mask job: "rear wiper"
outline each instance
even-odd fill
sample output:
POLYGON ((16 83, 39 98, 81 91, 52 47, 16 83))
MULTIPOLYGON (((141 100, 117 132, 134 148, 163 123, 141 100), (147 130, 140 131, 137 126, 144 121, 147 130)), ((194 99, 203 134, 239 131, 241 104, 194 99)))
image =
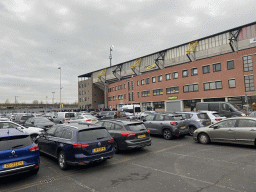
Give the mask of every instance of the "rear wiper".
POLYGON ((22 146, 24 145, 17 145, 13 147, 12 148, 12 149, 17 148, 22 146))

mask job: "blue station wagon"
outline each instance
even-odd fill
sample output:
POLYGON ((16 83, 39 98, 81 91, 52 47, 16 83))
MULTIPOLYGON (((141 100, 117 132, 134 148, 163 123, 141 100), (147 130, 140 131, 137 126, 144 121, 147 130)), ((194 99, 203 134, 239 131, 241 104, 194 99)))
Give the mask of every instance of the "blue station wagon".
POLYGON ((90 162, 101 161, 112 158, 114 154, 113 146, 114 140, 110 135, 107 130, 103 127, 95 125, 90 125, 73 123, 71 124, 59 124, 54 126, 46 132, 38 137, 36 141, 38 144, 41 152, 45 153, 58 159, 59 168, 63 170, 67 168, 69 164, 74 165, 84 165, 90 163, 90 162))
POLYGON ((30 171, 31 173, 35 174, 39 171, 39 167, 40 161, 38 147, 31 139, 29 135, 21 130, 11 128, 13 129, 0 129, 0 177, 26 172, 30 171))

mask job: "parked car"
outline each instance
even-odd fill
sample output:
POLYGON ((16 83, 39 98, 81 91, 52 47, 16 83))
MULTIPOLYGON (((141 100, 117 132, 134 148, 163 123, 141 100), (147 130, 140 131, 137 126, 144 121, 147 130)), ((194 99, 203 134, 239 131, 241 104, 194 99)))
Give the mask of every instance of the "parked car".
POLYGON ((144 111, 146 112, 141 112, 140 115, 140 119, 143 120, 147 115, 157 113, 154 111, 144 111))
POLYGON ((39 171, 39 167, 40 161, 39 156, 38 145, 32 142, 32 141, 28 134, 20 130, 16 129, 0 129, 0 177, 6 176, 29 171, 35 174, 39 171))
POLYGON ((32 115, 23 115, 18 123, 19 123, 19 124, 24 126, 25 122, 30 118, 35 116, 32 115))
POLYGON ((0 124, 0 129, 11 129, 9 128, 19 129, 24 131, 29 134, 33 141, 34 141, 36 137, 44 131, 44 129, 36 127, 25 127, 13 122, 9 121, 1 121, 0 124))
POLYGON ((90 163, 90 162, 101 161, 112 158, 114 154, 113 146, 114 140, 105 128, 98 125, 72 124, 63 124, 61 125, 57 124, 43 134, 38 137, 36 141, 38 143, 40 151, 54 157, 58 159, 58 162, 60 169, 64 170, 70 165, 84 165, 90 163))
POLYGON ((256 111, 252 111, 249 115, 249 117, 256 117, 256 111))
POLYGON ((99 125, 106 127, 108 131, 114 139, 114 142, 115 152, 117 152, 120 150, 127 150, 137 148, 141 148, 152 145, 151 144, 151 142, 150 131, 146 129, 146 128, 142 122, 125 120, 103 120, 96 123, 99 125))
POLYGON ((53 118, 54 120, 53 122, 57 124, 62 124, 66 121, 68 121, 75 118, 76 114, 75 112, 57 112, 56 116, 53 118))
POLYGON ((208 113, 198 112, 176 112, 177 114, 181 114, 183 117, 187 122, 189 130, 189 135, 192 136, 193 136, 194 131, 199 128, 207 126, 211 124, 211 121, 207 114, 208 113))
POLYGON ((115 115, 116 111, 105 111, 101 112, 98 116, 95 116, 102 120, 105 119, 111 119, 116 118, 115 115))
POLYGON ((97 123, 99 119, 97 117, 90 115, 79 115, 75 117, 76 118, 69 121, 67 122, 70 123, 88 123, 93 124, 97 123))
POLYGON ((256 119, 252 117, 236 117, 232 118, 226 119, 212 125, 202 128, 195 130, 193 137, 194 140, 203 144, 206 144, 212 142, 224 142, 231 143, 248 144, 255 145, 256 133, 256 119))
POLYGON ((24 124, 25 127, 38 127, 43 129, 46 130, 53 126, 54 125, 56 125, 48 119, 44 117, 31 117, 33 118, 29 118, 24 124))
POLYGON ((221 115, 217 112, 215 111, 201 111, 199 112, 203 112, 207 113, 207 114, 211 121, 211 124, 213 124, 219 121, 226 119, 227 118, 223 116, 219 116, 221 115))
POLYGON ((182 115, 170 113, 171 114, 164 114, 156 113, 154 114, 150 114, 143 119, 144 124, 147 129, 149 129, 151 134, 153 134, 162 135, 165 139, 169 140, 173 138, 174 136, 177 137, 182 137, 188 134, 189 128, 188 130, 187 122, 183 119, 182 115))
POLYGON ((242 110, 234 104, 227 102, 199 102, 197 103, 196 104, 196 110, 199 111, 217 111, 222 116, 229 117, 246 116, 246 114, 239 110, 242 110))

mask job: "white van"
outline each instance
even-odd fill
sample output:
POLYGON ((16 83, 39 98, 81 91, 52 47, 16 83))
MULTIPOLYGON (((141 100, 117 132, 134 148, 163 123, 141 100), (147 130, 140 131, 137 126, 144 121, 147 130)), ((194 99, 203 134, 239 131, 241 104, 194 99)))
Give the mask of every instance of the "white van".
POLYGON ((132 105, 134 104, 129 104, 131 105, 126 105, 122 106, 121 110, 125 112, 133 113, 135 117, 136 116, 138 118, 139 118, 141 111, 140 105, 136 104, 132 105))
POLYGON ((53 118, 53 122, 57 124, 62 124, 71 120, 71 119, 75 119, 76 115, 76 113, 74 112, 57 112, 56 116, 53 118))

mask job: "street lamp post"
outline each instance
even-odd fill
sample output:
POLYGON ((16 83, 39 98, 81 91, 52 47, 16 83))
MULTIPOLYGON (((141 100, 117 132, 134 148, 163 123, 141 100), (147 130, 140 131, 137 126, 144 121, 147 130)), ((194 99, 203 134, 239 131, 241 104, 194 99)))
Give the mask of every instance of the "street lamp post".
POLYGON ((53 96, 52 103, 54 106, 54 93, 56 92, 52 92, 53 96))
POLYGON ((61 83, 61 67, 57 68, 60 69, 60 111, 61 109, 61 88, 62 90, 61 83))
POLYGON ((113 51, 114 47, 115 46, 111 45, 110 50, 110 57, 109 55, 110 62, 110 68, 111 66, 111 62, 112 58, 111 51, 113 51))
POLYGON ((19 96, 15 96, 15 109, 17 107, 16 98, 19 96))

